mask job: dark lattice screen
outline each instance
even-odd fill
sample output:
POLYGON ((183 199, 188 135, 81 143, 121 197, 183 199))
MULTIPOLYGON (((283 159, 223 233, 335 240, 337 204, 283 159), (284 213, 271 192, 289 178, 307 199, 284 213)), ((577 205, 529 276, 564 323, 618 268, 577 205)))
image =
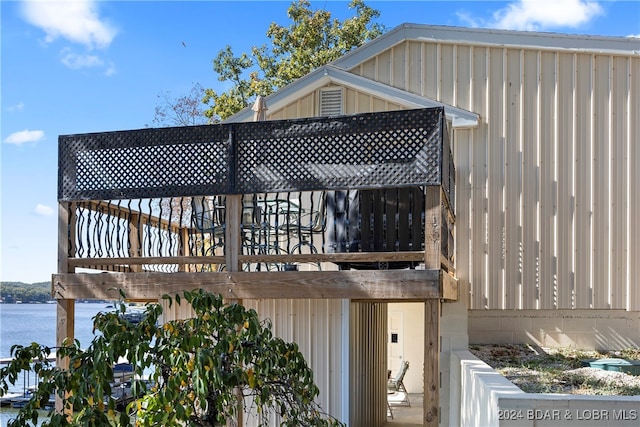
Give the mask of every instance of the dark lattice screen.
POLYGON ((119 199, 204 195, 356 188, 377 188, 443 184, 443 161, 447 163, 445 170, 450 169, 448 141, 444 137, 446 133, 443 107, 436 108, 364 114, 350 116, 139 130, 59 136, 59 197, 60 201, 119 199))

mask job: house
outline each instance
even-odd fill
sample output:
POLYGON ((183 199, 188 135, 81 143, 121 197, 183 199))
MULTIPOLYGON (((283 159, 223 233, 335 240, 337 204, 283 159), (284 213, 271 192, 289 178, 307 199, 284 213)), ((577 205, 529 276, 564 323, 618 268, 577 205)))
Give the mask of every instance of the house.
MULTIPOLYGON (((454 203, 455 232, 452 256, 442 264, 456 274, 455 297, 443 298, 442 294, 414 305, 417 299, 399 298, 400 292, 374 300, 351 298, 302 298, 270 297, 242 298, 242 303, 272 320, 276 334, 299 343, 315 373, 321 391, 321 404, 328 412, 354 426, 385 424, 385 397, 380 387, 387 375, 390 313, 404 319, 399 326, 406 354, 412 354, 410 376, 419 379, 406 386, 425 390, 424 425, 449 425, 459 418, 459 386, 452 379, 449 353, 473 343, 525 342, 545 346, 570 346, 608 349, 640 346, 640 249, 636 243, 640 236, 640 106, 640 43, 639 39, 490 30, 404 24, 266 97, 268 121, 445 107, 455 174, 454 196, 440 201, 454 203), (424 347, 424 351, 409 350, 410 341, 424 347)), ((96 290, 89 278, 75 279, 71 266, 84 266, 79 260, 69 261, 64 250, 58 274, 53 279, 62 315, 80 293, 80 285, 96 290)), ((228 125, 253 121, 253 112, 249 108, 228 119, 228 125)), ((63 227, 74 214, 66 203, 60 212, 63 227)), ((69 332, 59 318, 59 337, 69 332)), ((125 263, 121 257, 110 265, 115 270, 125 263)), ((172 316, 188 315, 177 311, 172 316)))
MULTIPOLYGON (((469 289, 468 334, 470 343, 529 343, 542 346, 614 349, 640 346, 640 250, 636 242, 640 236, 640 162, 640 39, 490 30, 404 24, 268 97, 269 119, 414 108, 442 104, 451 115, 456 183, 455 272, 462 289, 469 289)), ((443 339, 442 367, 446 369, 446 343, 443 339)), ((248 120, 247 110, 231 120, 248 120)), ((418 330, 404 335, 422 337, 418 330)), ((446 426, 444 410, 440 419, 446 426)))

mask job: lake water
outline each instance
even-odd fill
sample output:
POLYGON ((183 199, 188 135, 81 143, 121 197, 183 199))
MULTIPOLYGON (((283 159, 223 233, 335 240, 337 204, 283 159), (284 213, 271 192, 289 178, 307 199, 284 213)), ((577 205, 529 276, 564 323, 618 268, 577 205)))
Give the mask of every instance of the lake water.
MULTIPOLYGON (((10 348, 16 344, 27 346, 34 342, 52 347, 56 345, 56 316, 57 304, 0 304, 0 358, 6 358, 11 357, 10 348)), ((93 338, 92 330, 93 326, 92 318, 99 312, 113 310, 105 303, 75 303, 75 338, 79 340, 82 347, 87 347, 91 342, 93 338)), ((0 411, 0 427, 6 427, 8 421, 14 417, 16 410, 3 408, 0 411)), ((15 390, 22 390, 22 384, 18 384, 15 390)))

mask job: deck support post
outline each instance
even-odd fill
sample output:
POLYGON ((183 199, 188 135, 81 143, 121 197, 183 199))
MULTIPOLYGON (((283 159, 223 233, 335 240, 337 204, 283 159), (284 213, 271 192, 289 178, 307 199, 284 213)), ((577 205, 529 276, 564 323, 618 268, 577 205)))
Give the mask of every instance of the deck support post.
MULTIPOLYGON (((69 268, 69 253, 75 242, 75 208, 74 204, 68 204, 60 202, 58 206, 58 273, 65 274, 74 272, 74 268, 69 268)), ((67 338, 72 342, 75 337, 74 329, 75 325, 75 299, 57 299, 56 324, 56 347, 60 347, 67 338)), ((56 393, 55 402, 55 408, 58 413, 62 413, 65 409, 61 398, 56 393)), ((56 366, 62 369, 68 369, 68 358, 62 358, 58 356, 56 360, 56 366)), ((54 291, 55 287, 52 282, 52 295, 55 299, 54 291)))
MULTIPOLYGON (((238 257, 241 253, 242 247, 241 225, 242 211, 242 195, 230 195, 226 197, 225 218, 225 222, 227 225, 225 232, 225 239, 228 244, 226 248, 225 257, 226 266, 228 272, 237 272, 241 270, 241 265, 238 257)), ((237 387, 234 390, 238 401, 237 404, 237 415, 235 425, 232 420, 227 420, 227 426, 232 426, 243 427, 243 394, 241 388, 237 387)), ((227 299, 226 302, 231 303, 242 304, 242 299, 227 299)))
MULTIPOLYGON (((440 369, 439 359, 440 355, 440 299, 427 299, 425 303, 424 371, 423 388, 424 395, 423 406, 423 427, 434 427, 439 425, 439 419, 440 369)), ((442 219, 441 210, 441 190, 439 186, 426 186, 425 191, 425 269, 441 269, 441 223, 442 219)))

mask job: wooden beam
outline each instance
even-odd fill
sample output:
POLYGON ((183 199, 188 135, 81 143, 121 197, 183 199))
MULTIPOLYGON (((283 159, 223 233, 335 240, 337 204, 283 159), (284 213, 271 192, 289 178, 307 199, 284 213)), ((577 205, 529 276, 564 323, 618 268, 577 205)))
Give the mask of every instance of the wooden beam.
POLYGON ((440 274, 440 287, 441 299, 449 301, 457 301, 459 297, 458 279, 453 276, 447 272, 441 269, 440 274))
POLYGON ((440 352, 439 346, 440 340, 440 301, 436 300, 427 300, 425 303, 425 337, 424 360, 424 375, 423 426, 428 427, 437 427, 439 424, 439 416, 440 374, 440 366, 439 362, 440 352))
MULTIPOLYGON (((421 251, 403 251, 401 252, 354 252, 348 253, 292 254, 237 255, 238 260, 242 263, 302 263, 331 262, 336 263, 343 262, 347 263, 360 262, 399 262, 406 261, 423 262, 425 253, 421 251)), ((183 256, 161 257, 139 257, 133 258, 127 257, 99 258, 95 257, 89 258, 72 258, 68 260, 69 265, 73 267, 116 266, 123 266, 149 264, 156 264, 160 265, 173 264, 183 265, 190 264, 222 264, 226 262, 225 256, 183 256)))
POLYGON ((156 300, 165 294, 174 294, 187 290, 201 288, 208 291, 219 294, 228 299, 328 299, 343 298, 357 300, 418 301, 428 299, 441 299, 439 270, 346 270, 342 271, 302 271, 256 272, 156 273, 106 273, 94 274, 82 273, 53 275, 54 297, 58 299, 72 298, 79 299, 119 299, 118 289, 122 289, 127 298, 139 300, 156 300))

